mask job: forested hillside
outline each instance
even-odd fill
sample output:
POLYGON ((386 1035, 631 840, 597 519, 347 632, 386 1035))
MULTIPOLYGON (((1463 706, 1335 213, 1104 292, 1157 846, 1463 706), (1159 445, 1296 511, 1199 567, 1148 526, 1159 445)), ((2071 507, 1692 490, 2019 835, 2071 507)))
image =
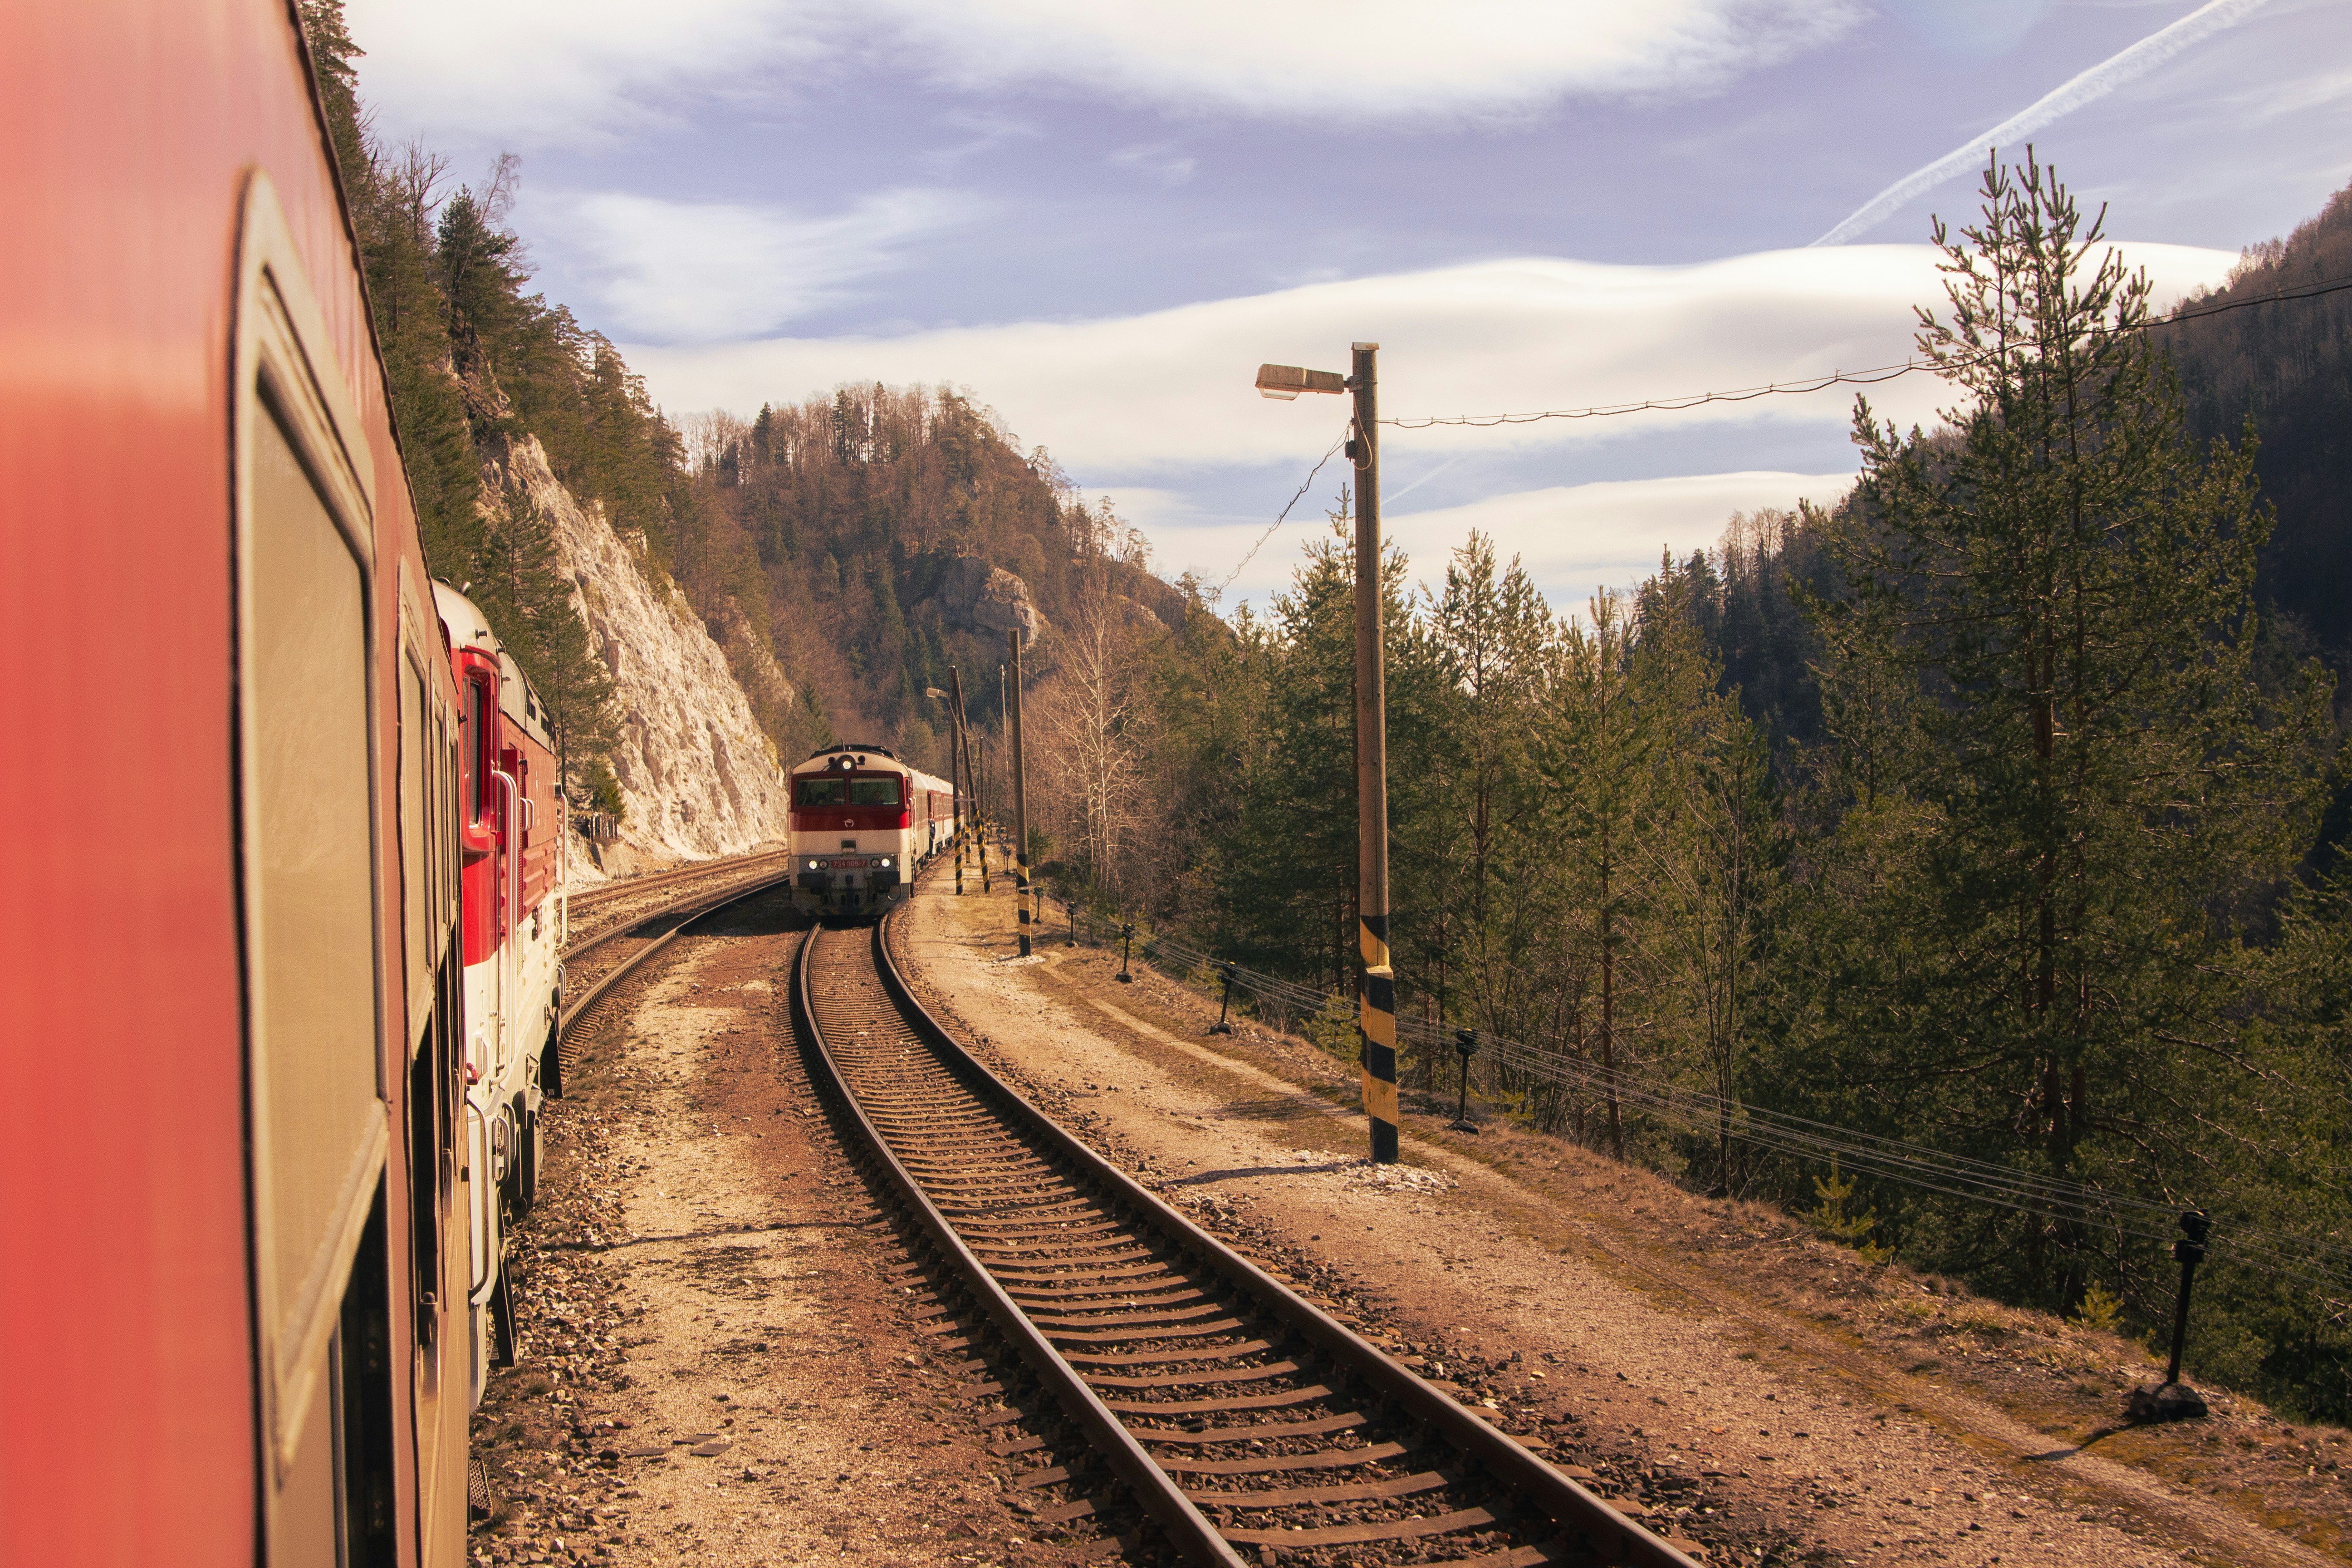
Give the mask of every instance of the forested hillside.
POLYGON ((1183 626, 1186 596, 1148 573, 1142 542, 1105 507, 1082 499, 1042 449, 1024 455, 992 415, 956 392, 871 385, 793 405, 764 405, 750 422, 719 414, 688 422, 696 454, 686 492, 695 526, 677 552, 677 571, 698 603, 740 605, 802 684, 798 700, 776 703, 771 726, 793 758, 836 735, 895 742, 909 759, 944 774, 946 710, 925 692, 949 687, 950 666, 961 670, 971 723, 994 730, 1002 718, 997 674, 1013 626, 1042 640, 1038 657, 1050 662, 1058 641, 1052 630, 1076 615, 1082 584, 1118 601, 1124 614, 1165 628, 1183 626))
MULTIPOLYGON (((1923 336, 1967 416, 1959 426, 1911 436, 1856 413, 1864 479, 1836 509, 1735 519, 1723 544, 1562 616, 1476 536, 1443 562, 1387 563, 1392 901, 1401 1010, 1524 1043, 1479 1057, 1486 1089, 1538 1121, 1717 1191, 1770 1196, 1813 1213, 1826 1232, 2011 1299, 2162 1331, 2173 1307, 2172 1215, 2202 1206, 2219 1227, 2190 1365, 2311 1411, 2352 1415, 2352 1255, 2347 888, 2316 869, 2339 733, 2315 605, 2307 636, 2270 612, 2299 552, 2352 552, 2339 523, 2289 508, 2329 462, 2322 434, 2255 449, 2184 393, 2163 350, 2188 328, 2149 330, 2145 284, 2109 264, 2046 170, 1994 176, 1979 222, 1948 241, 1953 290, 1923 336), (1880 1149, 1872 1172, 1841 1175, 1806 1144, 1880 1149)), ((1032 701, 1053 748, 1036 763, 1033 814, 1066 882, 1154 917, 1209 951, 1346 994, 1353 970, 1351 547, 1344 500, 1287 593, 1225 635, 1160 635, 1099 616, 1061 644, 1032 701)), ((2336 371, 2299 338, 2264 338, 2293 349, 2299 374, 2234 373, 2275 405, 2336 371)), ((1451 1083, 1453 1055, 1410 1058, 1409 1079, 1451 1083)))
POLYGON ((2352 189, 2347 189, 2289 237, 2250 247, 2224 289, 2184 302, 2179 313, 2192 318, 2156 334, 2179 364, 2193 430, 2201 437, 2235 437, 2250 426, 2260 442, 2255 466, 2263 497, 2277 509, 2278 525, 2263 552, 2261 578, 2265 597, 2295 623, 2290 631, 2309 637, 2339 671, 2352 670, 2352 290, 2261 304, 2266 296, 2352 277, 2352 189), (2234 303, 2247 308, 2202 314, 2234 303))
POLYGON ((1077 494, 1042 450, 1024 453, 992 413, 955 392, 866 387, 761 411, 754 422, 705 415, 682 430, 658 410, 611 342, 530 288, 527 254, 507 220, 520 167, 509 157, 467 183, 425 143, 388 144, 369 133, 341 0, 303 0, 302 16, 357 231, 404 457, 435 571, 468 588, 549 702, 578 784, 593 790, 621 718, 556 552, 554 524, 516 477, 515 447, 535 437, 556 478, 583 502, 600 507, 652 583, 676 583, 727 657, 762 727, 788 761, 837 737, 897 744, 918 764, 945 772, 944 710, 924 695, 960 661, 974 723, 995 726, 1005 628, 1063 618, 1087 562, 1132 613, 1181 626, 1185 596, 1147 573, 1138 536, 1077 494))

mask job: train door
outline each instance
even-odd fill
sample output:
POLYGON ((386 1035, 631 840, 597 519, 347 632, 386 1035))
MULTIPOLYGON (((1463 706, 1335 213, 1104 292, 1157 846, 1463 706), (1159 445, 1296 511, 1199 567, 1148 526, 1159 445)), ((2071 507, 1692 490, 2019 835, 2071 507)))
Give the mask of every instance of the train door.
POLYGON ((380 1047, 378 852, 371 585, 373 563, 372 474, 346 386, 268 177, 250 176, 240 246, 234 405, 239 851, 245 979, 248 1207, 264 1560, 268 1564, 393 1563, 398 1548, 386 1248, 387 1094, 380 1047))
POLYGON ((410 1384, 417 1475, 415 1508, 424 1568, 439 1565, 443 1543, 464 1540, 469 1407, 461 1377, 451 1383, 452 1279, 466 1267, 457 1214, 457 1071, 462 1050, 462 985, 456 928, 456 742, 447 657, 430 597, 405 574, 401 585, 399 758, 404 976, 407 997, 405 1161, 409 1191, 407 1302, 414 1327, 410 1384))
POLYGON ((469 1404, 478 1404, 490 1369, 513 1363, 512 1322, 503 1268, 503 1226, 498 1170, 510 1152, 504 1145, 511 1131, 494 1097, 510 1047, 514 993, 513 941, 515 847, 511 841, 512 776, 502 768, 498 660, 478 649, 461 647, 456 658, 463 715, 460 840, 463 857, 465 1040, 459 1107, 468 1264, 469 1404))

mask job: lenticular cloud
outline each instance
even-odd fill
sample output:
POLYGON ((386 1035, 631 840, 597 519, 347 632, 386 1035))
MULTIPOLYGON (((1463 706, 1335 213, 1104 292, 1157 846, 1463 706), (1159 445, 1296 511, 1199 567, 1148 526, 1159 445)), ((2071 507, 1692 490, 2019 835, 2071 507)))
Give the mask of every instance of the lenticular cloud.
POLYGON ((884 0, 880 10, 939 78, 972 88, 1045 84, 1188 110, 1277 120, 1376 121, 1505 117, 1536 111, 1566 96, 1689 96, 1839 37, 1859 19, 1862 8, 1844 0, 1654 0, 1635 6, 1618 0, 1461 0, 1435 8, 1415 0, 1292 0, 1276 7, 1247 0, 1115 5, 1097 0, 968 0, 951 7, 908 0, 884 0))

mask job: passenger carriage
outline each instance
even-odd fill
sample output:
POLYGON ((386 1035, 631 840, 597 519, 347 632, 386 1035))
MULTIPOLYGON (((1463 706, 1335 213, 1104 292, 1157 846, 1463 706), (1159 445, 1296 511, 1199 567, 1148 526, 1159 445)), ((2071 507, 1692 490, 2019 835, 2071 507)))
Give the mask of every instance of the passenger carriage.
POLYGON ((790 834, 793 860, 793 894, 795 908, 809 915, 847 917, 879 915, 907 898, 920 863, 950 846, 956 827, 956 803, 950 783, 912 769, 881 745, 852 744, 823 748, 791 770, 790 834))
POLYGON ((488 1172, 465 1139, 458 692, 421 548, 356 253, 293 6, 279 0, 88 4, 0 6, 0 183, 15 237, 0 252, 0 647, 13 679, 0 810, 20 831, 0 892, 0 1563, 461 1566, 467 1559, 467 1437, 477 1359, 467 1339, 468 1230, 488 1172))

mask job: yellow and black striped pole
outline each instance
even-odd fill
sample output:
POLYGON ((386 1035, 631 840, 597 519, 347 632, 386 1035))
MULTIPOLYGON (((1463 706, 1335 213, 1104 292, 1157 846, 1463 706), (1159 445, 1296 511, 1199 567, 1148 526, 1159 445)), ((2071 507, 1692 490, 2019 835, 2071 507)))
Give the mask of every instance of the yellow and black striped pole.
POLYGON ((1017 626, 1008 631, 1010 660, 1009 708, 1012 731, 1016 879, 1016 901, 1019 956, 1032 956, 1032 907, 1028 830, 1025 808, 1025 765, 1022 723, 1021 631, 1017 626))
POLYGON ((1356 470, 1356 661, 1360 887, 1360 951, 1364 968, 1360 994, 1360 1026, 1362 1037, 1362 1098, 1370 1126, 1370 1159, 1381 1164, 1399 1159, 1399 1104, 1394 979, 1390 945, 1388 851, 1386 817, 1382 593, 1375 369, 1377 342, 1353 343, 1354 430, 1348 448, 1356 470))

